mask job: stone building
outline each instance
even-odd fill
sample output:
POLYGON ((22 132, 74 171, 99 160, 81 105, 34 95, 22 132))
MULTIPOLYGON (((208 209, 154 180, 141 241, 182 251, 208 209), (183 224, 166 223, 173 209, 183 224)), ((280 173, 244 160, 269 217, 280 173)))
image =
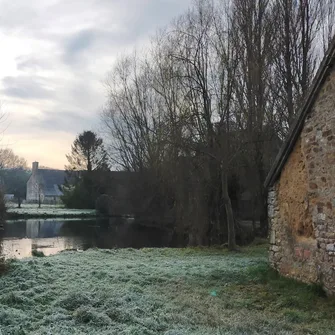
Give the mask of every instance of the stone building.
POLYGON ((270 228, 270 264, 282 274, 305 282, 321 284, 329 294, 335 294, 335 65, 335 39, 324 58, 314 80, 311 88, 298 115, 287 140, 282 147, 268 176, 265 185, 269 188, 268 209, 270 228))
POLYGON ((30 203, 37 203, 41 200, 41 203, 47 203, 54 204, 62 202, 60 198, 63 194, 60 187, 60 186, 64 184, 65 176, 65 171, 61 170, 45 169, 39 169, 38 162, 33 162, 32 167, 32 173, 27 183, 26 201, 30 203))

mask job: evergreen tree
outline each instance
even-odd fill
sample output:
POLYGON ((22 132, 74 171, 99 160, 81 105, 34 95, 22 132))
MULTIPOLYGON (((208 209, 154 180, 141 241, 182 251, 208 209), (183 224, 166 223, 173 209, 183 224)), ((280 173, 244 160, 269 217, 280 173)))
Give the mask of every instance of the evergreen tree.
POLYGON ((72 145, 71 150, 71 154, 67 155, 66 156, 69 163, 65 170, 80 171, 86 171, 90 172, 100 170, 109 170, 108 157, 103 144, 103 140, 97 136, 97 134, 91 131, 84 131, 83 133, 79 134, 72 145))
POLYGON ((69 163, 66 167, 67 174, 65 184, 63 190, 64 194, 62 198, 65 205, 70 208, 94 208, 96 199, 102 192, 103 187, 100 187, 104 184, 99 176, 103 172, 109 172, 109 166, 108 157, 103 144, 103 140, 97 136, 97 134, 91 131, 85 131, 78 135, 71 147, 71 154, 67 155, 66 156, 69 163))

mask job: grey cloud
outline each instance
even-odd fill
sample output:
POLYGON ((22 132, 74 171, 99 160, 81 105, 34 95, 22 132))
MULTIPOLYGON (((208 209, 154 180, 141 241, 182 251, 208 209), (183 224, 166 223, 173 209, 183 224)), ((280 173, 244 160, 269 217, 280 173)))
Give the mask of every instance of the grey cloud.
POLYGON ((48 99, 52 97, 53 93, 51 90, 44 87, 44 81, 40 78, 36 77, 24 76, 20 76, 14 77, 8 76, 3 78, 2 82, 3 86, 3 93, 8 96, 15 97, 23 99, 48 99))
POLYGON ((67 64, 72 66, 81 67, 87 62, 94 62, 101 55, 107 53, 111 53, 115 50, 126 46, 132 43, 137 38, 128 31, 122 33, 105 30, 93 29, 91 30, 84 30, 71 36, 64 41, 59 41, 60 47, 64 49, 63 61, 67 64))
POLYGON ((92 124, 96 121, 96 114, 87 115, 79 112, 67 111, 47 111, 49 112, 44 112, 41 118, 35 118, 30 121, 31 125, 36 129, 42 130, 46 131, 47 130, 54 132, 66 132, 76 134, 80 132, 84 129, 90 129, 92 124))
MULTIPOLYGON (((36 0, 32 2, 28 2, 25 0, 1 0, 0 5, 0 25, 3 29, 15 30, 22 34, 44 39, 61 37, 60 34, 64 37, 69 32, 75 32, 78 28, 78 24, 86 23, 88 27, 93 27, 108 30, 114 25, 123 26, 127 31, 131 30, 131 36, 138 36, 155 28, 167 24, 171 19, 185 10, 192 2, 192 0, 87 0, 74 0, 70 1, 66 0, 59 0, 51 2, 44 0, 36 0)), ((81 44, 86 42, 89 36, 85 36, 85 32, 81 32, 82 36, 77 36, 84 41, 74 42, 81 44)))
MULTIPOLYGON (((91 55, 96 59, 101 55, 112 54, 121 48, 127 47, 137 42, 139 38, 166 24, 175 16, 182 12, 192 0, 95 0, 75 0, 71 1, 65 0, 59 0, 50 2, 45 0, 36 0, 29 4, 24 0, 2 0, 0 4, 0 12, 5 13, 2 18, 0 14, 0 26, 5 30, 15 31, 18 35, 53 43, 64 51, 61 60, 66 65, 79 67, 92 60, 91 55), (78 28, 84 24, 88 27, 78 32, 78 28)), ((21 63, 22 71, 28 70, 35 66, 37 71, 41 64, 21 63)), ((52 60, 54 55, 49 55, 52 60)))
POLYGON ((26 133, 32 135, 65 132, 76 134, 84 129, 89 129, 99 122, 97 111, 104 102, 104 89, 101 81, 108 72, 117 54, 129 49, 142 38, 159 28, 169 23, 171 19, 185 10, 192 0, 50 0, 0 0, 0 29, 9 40, 12 35, 18 48, 16 62, 20 75, 15 74, 2 78, 2 96, 9 96, 8 103, 13 103, 11 133, 19 134, 26 133), (25 106, 31 106, 35 109, 42 105, 53 110, 43 110, 39 116, 25 115, 25 106), (44 99, 38 105, 33 99, 44 99), (20 51, 20 38, 24 42, 20 51), (24 49, 27 44, 29 53, 24 49))
MULTIPOLYGON (((163 26, 168 24, 175 16, 181 13, 181 7, 188 8, 184 5, 189 3, 187 1, 181 1, 155 0, 147 3, 146 6, 139 7, 139 11, 137 15, 132 20, 128 22, 128 27, 134 32, 138 35, 145 35, 153 31, 158 27, 162 28, 163 26)), ((133 0, 133 2, 138 2, 135 0, 133 0)))
POLYGON ((96 39, 96 32, 92 30, 84 30, 77 33, 73 35, 69 40, 66 45, 66 52, 70 54, 76 54, 81 52, 88 48, 93 44, 95 39, 96 39))
MULTIPOLYGON (((162 28, 171 22, 171 20, 185 11, 192 2, 192 0, 152 0, 148 1, 136 0, 115 0, 115 3, 118 4, 119 16, 120 18, 119 22, 124 28, 124 37, 131 42, 136 42, 138 38, 142 37, 154 32, 158 28, 162 28)), ((108 26, 108 21, 104 23, 108 26)))
POLYGON ((62 133, 69 133, 75 135, 81 132, 85 129, 92 129, 97 122, 97 117, 95 113, 88 114, 84 114, 77 111, 68 111, 60 108, 56 109, 44 111, 39 116, 30 116, 23 118, 17 115, 11 115, 10 118, 11 125, 8 131, 12 134, 22 134, 25 130, 29 129, 29 133, 35 134, 62 133))
POLYGON ((15 59, 16 61, 17 69, 20 71, 33 71, 35 72, 39 70, 51 69, 52 68, 51 64, 47 64, 45 60, 37 58, 38 57, 24 56, 20 56, 15 59))
POLYGON ((86 29, 71 35, 71 36, 60 42, 60 46, 64 48, 64 54, 63 58, 64 62, 68 64, 73 65, 74 63, 81 64, 83 60, 82 59, 83 54, 86 51, 91 51, 95 43, 105 35, 105 32, 100 32, 96 30, 91 29, 91 30, 86 29))
POLYGON ((25 1, 19 1, 5 0, 0 2, 0 12, 1 10, 0 19, 0 25, 3 29, 8 30, 18 29, 23 26, 28 30, 34 29, 34 27, 39 21, 37 10, 35 8, 25 1))

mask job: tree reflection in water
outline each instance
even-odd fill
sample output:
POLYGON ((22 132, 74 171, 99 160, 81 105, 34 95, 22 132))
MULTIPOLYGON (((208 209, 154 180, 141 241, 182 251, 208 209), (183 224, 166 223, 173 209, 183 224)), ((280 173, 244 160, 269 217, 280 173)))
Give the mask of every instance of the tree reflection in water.
POLYGON ((0 223, 0 276, 3 271, 4 271, 5 267, 4 260, 5 260, 3 252, 3 238, 4 232, 5 226, 4 228, 5 223, 0 223))
POLYGON ((4 229, 3 254, 7 258, 22 258, 32 256, 33 249, 42 252, 47 256, 54 254, 67 249, 85 250, 89 248, 101 248, 105 249, 120 248, 166 247, 173 247, 171 231, 152 227, 148 227, 134 223, 132 219, 118 218, 111 218, 109 219, 83 220, 23 220, 8 223, 4 229))

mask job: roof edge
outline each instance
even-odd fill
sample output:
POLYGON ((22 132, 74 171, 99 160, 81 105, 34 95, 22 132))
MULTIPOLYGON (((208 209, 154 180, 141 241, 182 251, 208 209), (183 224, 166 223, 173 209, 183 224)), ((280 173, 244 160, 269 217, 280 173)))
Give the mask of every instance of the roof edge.
POLYGON ((327 78, 331 69, 334 64, 335 54, 335 37, 334 37, 329 48, 324 57, 316 74, 312 84, 306 96, 295 121, 292 126, 287 138, 283 144, 270 170, 264 183, 264 187, 267 188, 272 187, 278 178, 282 169, 284 166, 299 136, 304 125, 304 122, 308 114, 313 106, 321 87, 327 78))

